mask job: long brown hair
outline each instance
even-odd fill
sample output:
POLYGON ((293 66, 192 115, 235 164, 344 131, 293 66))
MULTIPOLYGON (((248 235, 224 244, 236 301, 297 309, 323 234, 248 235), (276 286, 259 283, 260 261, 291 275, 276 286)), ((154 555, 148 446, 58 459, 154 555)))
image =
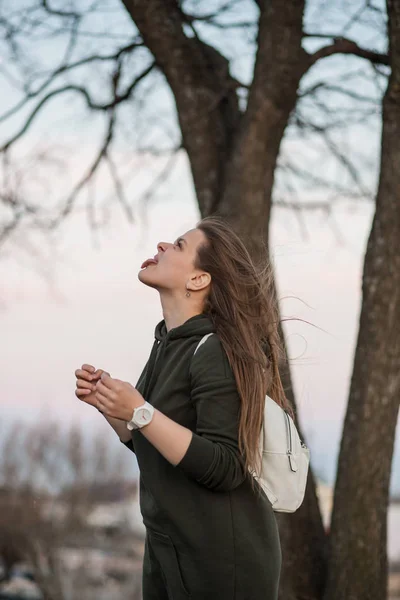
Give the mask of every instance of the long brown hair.
POLYGON ((266 250, 260 268, 256 266, 244 244, 230 226, 222 218, 213 216, 202 219, 196 227, 203 232, 207 241, 199 247, 194 267, 207 271, 212 279, 209 293, 203 310, 212 319, 233 371, 241 401, 241 408, 239 428, 239 446, 247 470, 260 474, 261 458, 259 452, 259 439, 264 413, 265 395, 267 394, 293 417, 293 411, 286 397, 279 372, 279 366, 284 359, 279 323, 279 312, 275 289, 272 269, 266 250))

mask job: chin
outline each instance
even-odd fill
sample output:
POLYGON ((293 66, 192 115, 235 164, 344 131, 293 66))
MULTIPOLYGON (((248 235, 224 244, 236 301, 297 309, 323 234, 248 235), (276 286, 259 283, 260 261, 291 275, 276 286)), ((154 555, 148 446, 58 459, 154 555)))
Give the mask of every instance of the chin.
POLYGON ((139 281, 146 285, 150 287, 156 287, 157 283, 156 283, 154 275, 150 272, 149 272, 148 268, 144 268, 146 269, 141 269, 138 273, 138 277, 139 281))

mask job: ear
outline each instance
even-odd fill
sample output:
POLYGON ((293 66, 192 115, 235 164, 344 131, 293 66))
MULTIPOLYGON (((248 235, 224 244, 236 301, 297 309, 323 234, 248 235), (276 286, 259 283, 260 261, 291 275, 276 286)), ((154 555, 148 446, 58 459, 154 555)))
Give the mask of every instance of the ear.
POLYGON ((192 275, 187 283, 187 289, 191 291, 199 291, 209 286, 211 282, 211 275, 206 272, 201 272, 192 275))

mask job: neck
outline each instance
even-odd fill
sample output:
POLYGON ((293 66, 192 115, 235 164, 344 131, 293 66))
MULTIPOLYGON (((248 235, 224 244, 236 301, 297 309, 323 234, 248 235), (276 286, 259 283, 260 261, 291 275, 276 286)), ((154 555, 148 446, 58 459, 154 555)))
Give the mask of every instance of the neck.
POLYGON ((163 315, 165 322, 167 331, 168 331, 181 325, 192 317, 202 313, 201 307, 199 306, 189 298, 178 299, 175 297, 163 295, 160 291, 160 297, 163 315))

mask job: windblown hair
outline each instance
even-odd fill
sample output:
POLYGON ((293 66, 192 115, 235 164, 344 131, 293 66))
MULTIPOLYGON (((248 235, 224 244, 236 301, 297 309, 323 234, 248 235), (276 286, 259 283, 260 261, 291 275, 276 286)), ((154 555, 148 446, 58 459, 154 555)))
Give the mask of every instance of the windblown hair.
POLYGON ((273 272, 266 252, 262 267, 257 269, 244 244, 228 224, 219 217, 203 218, 196 227, 203 232, 207 241, 199 247, 195 263, 195 267, 208 272, 212 279, 209 293, 203 311, 212 319, 233 371, 241 399, 241 408, 239 428, 239 446, 244 462, 245 468, 259 475, 261 466, 261 457, 259 451, 259 438, 263 420, 266 393, 293 417, 293 411, 285 395, 279 371, 279 366, 284 358, 279 325, 279 312, 273 277, 273 272))

